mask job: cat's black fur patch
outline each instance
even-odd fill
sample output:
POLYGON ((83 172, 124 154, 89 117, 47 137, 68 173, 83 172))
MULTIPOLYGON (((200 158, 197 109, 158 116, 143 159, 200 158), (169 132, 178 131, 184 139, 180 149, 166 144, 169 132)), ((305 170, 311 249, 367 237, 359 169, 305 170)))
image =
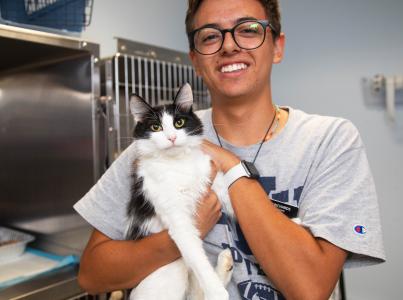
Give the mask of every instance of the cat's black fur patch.
POLYGON ((133 135, 135 139, 148 139, 152 131, 151 132, 150 126, 153 124, 161 124, 161 119, 164 111, 173 116, 175 121, 178 118, 185 118, 186 122, 183 128, 189 135, 203 135, 203 126, 199 118, 195 115, 193 111, 191 110, 187 112, 172 104, 169 105, 157 106, 152 108, 152 111, 147 112, 142 121, 137 123, 134 129, 134 133, 133 135))
MULTIPOLYGON (((141 121, 137 122, 132 136, 136 139, 145 139, 149 138, 152 132, 150 128, 151 124, 157 124, 161 125, 161 119, 164 111, 173 116, 174 117, 174 121, 179 118, 183 118, 186 120, 183 128, 188 135, 203 135, 203 125, 199 118, 193 113, 192 109, 186 111, 181 109, 174 104, 158 106, 149 109, 141 118, 141 121)), ((135 169, 132 176, 133 182, 130 201, 127 208, 127 213, 132 222, 127 234, 126 238, 135 240, 143 237, 147 235, 147 232, 142 232, 141 227, 143 224, 155 216, 155 210, 152 204, 145 197, 143 190, 143 178, 138 176, 135 169)))
POLYGON ((133 182, 130 202, 128 203, 127 212, 129 217, 131 218, 132 222, 126 236, 127 239, 137 240, 147 235, 147 232, 141 232, 141 226, 155 215, 155 210, 151 203, 145 198, 143 191, 143 178, 138 176, 135 172, 132 174, 133 182))

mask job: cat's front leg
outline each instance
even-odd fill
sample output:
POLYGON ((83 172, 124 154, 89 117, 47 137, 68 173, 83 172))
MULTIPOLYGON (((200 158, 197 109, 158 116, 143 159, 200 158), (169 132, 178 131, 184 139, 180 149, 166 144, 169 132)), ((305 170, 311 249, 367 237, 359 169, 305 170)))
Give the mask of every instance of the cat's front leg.
POLYGON ((138 286, 133 289, 129 298, 131 300, 153 300, 157 299, 172 300, 184 300, 188 284, 188 270, 182 258, 177 260, 158 269, 149 275, 140 282, 138 286))
POLYGON ((225 300, 229 299, 228 293, 221 281, 208 260, 203 248, 199 233, 193 223, 193 220, 188 215, 178 215, 178 213, 170 214, 165 212, 164 216, 161 216, 161 219, 168 229, 169 234, 176 244, 179 249, 186 264, 193 272, 199 283, 203 291, 206 300, 225 300))
POLYGON ((224 286, 228 286, 227 285, 231 279, 233 271, 234 263, 230 248, 227 248, 219 253, 215 270, 220 279, 224 285, 224 286))
MULTIPOLYGON (((228 248, 220 252, 218 256, 217 262, 215 270, 218 276, 222 282, 224 286, 228 286, 227 285, 231 279, 233 271, 233 266, 234 262, 232 257, 231 250, 228 248)), ((191 270, 189 273, 189 289, 188 296, 187 300, 204 300, 203 292, 195 276, 191 270)))

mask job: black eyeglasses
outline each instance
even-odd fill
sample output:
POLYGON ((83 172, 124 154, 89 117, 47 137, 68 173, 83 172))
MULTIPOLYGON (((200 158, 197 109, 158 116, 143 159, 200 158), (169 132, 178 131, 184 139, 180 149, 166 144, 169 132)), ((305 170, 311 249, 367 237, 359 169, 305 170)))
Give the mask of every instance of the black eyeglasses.
POLYGON ((209 55, 214 54, 221 50, 223 45, 226 33, 230 32, 235 42, 239 48, 250 50, 256 49, 262 45, 266 36, 266 28, 269 27, 274 33, 275 30, 271 23, 267 20, 247 20, 239 23, 230 29, 219 29, 212 25, 207 25, 197 29, 189 33, 189 39, 191 44, 191 48, 203 55, 209 55))

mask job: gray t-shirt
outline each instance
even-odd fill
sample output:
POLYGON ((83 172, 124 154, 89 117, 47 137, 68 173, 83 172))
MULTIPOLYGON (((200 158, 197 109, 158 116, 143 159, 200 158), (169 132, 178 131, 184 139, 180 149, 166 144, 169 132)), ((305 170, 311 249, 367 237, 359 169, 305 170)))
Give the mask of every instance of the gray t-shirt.
MULTIPOLYGON (((362 141, 356 128, 348 121, 343 119, 307 114, 301 111, 288 107, 289 119, 282 131, 272 139, 263 144, 255 164, 261 176, 260 183, 271 199, 290 206, 296 211, 304 226, 316 237, 325 239, 349 252, 345 267, 369 265, 383 262, 385 258, 377 200, 375 188, 362 141)), ((119 240, 123 239, 127 221, 126 208, 130 193, 130 181, 131 163, 134 159, 133 147, 129 146, 112 165, 93 188, 74 206, 78 213, 93 226, 111 238, 119 240)), ((224 248, 230 248, 235 262, 233 277, 228 287, 231 299, 284 299, 265 275, 253 255, 241 231, 239 224, 223 214, 220 220, 204 240, 204 246, 211 262, 215 265, 218 253, 224 248)), ((221 138, 223 146, 245 160, 252 161, 260 144, 245 147, 235 147, 221 138)), ((211 109, 198 112, 203 122, 206 138, 213 142, 218 143, 211 121, 211 109)))

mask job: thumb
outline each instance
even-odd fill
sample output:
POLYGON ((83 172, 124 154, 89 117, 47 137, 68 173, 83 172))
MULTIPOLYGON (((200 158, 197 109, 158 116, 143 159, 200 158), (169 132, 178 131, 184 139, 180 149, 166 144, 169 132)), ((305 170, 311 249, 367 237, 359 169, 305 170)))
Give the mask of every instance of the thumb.
POLYGON ((210 161, 211 169, 209 179, 211 183, 212 184, 218 172, 218 167, 217 167, 215 162, 212 160, 210 161))

